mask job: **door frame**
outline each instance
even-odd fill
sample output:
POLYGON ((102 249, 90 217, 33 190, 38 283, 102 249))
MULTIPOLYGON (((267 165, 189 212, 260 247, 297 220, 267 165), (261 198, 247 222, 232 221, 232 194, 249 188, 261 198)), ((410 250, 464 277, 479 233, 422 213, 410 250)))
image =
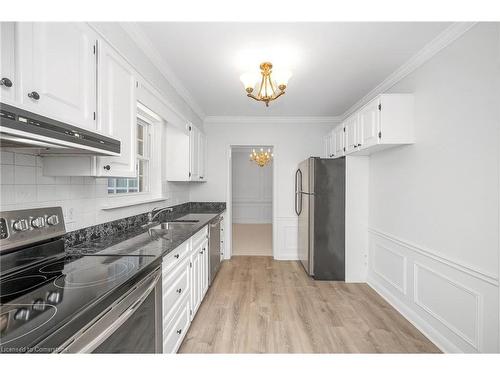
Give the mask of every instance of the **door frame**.
POLYGON ((272 249, 272 253, 273 259, 276 259, 277 239, 277 218, 276 214, 277 210, 277 192, 276 188, 277 184, 276 175, 278 158, 275 156, 279 153, 276 152, 277 148, 274 144, 259 145, 257 146, 255 142, 250 144, 230 144, 226 151, 227 168, 226 195, 226 213, 227 223, 225 233, 225 241, 226 245, 224 251, 224 259, 231 259, 232 255, 232 185, 232 152, 233 148, 246 147, 253 147, 270 148, 274 154, 271 166, 272 170, 272 249))

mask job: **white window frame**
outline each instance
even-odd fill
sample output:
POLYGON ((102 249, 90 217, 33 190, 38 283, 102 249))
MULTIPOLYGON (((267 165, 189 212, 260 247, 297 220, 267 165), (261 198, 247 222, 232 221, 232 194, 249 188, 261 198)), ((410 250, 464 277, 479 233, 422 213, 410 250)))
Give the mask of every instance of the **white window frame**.
MULTIPOLYGON (((135 178, 108 178, 107 198, 130 197, 138 196, 141 197, 153 195, 152 187, 152 176, 151 172, 155 164, 156 164, 154 159, 155 151, 158 147, 155 140, 155 133, 157 133, 162 122, 161 118, 139 102, 137 104, 137 119, 148 125, 144 127, 143 136, 143 155, 139 155, 139 150, 138 146, 139 140, 137 136, 135 141, 137 149, 136 156, 136 171, 137 175, 135 178), (144 186, 143 191, 139 191, 139 160, 145 161, 146 166, 143 170, 144 180, 144 186), (120 179, 126 180, 127 182, 126 192, 117 193, 117 180, 120 179), (128 191, 130 188, 130 181, 134 180, 137 180, 137 191, 128 191), (109 188, 109 181, 114 180, 114 187, 109 188)), ((135 122, 137 127, 139 121, 135 122)))

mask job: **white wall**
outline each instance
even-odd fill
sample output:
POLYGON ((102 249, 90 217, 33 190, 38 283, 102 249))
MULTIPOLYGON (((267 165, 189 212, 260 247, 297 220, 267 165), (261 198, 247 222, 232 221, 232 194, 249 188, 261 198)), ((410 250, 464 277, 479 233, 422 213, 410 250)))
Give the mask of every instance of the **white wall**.
POLYGON ((205 123, 208 143, 208 182, 193 186, 190 192, 191 200, 222 201, 227 201, 228 195, 227 187, 228 181, 228 158, 230 151, 230 146, 263 144, 273 146, 274 153, 273 188, 275 192, 273 203, 273 212, 274 220, 273 232, 274 242, 273 251, 276 259, 298 259, 297 248, 297 217, 294 211, 294 174, 299 162, 310 156, 321 156, 323 151, 323 137, 334 124, 296 123, 271 123, 264 121, 249 122, 245 121, 240 123, 205 123))
POLYGON ((232 222, 242 224, 261 224, 272 223, 272 161, 267 165, 263 167, 259 167, 256 163, 249 160, 249 155, 252 151, 251 147, 246 148, 232 148, 232 222))
POLYGON ((369 196, 370 260, 368 281, 446 351, 499 351, 498 283, 499 269, 499 165, 500 93, 500 32, 498 23, 485 23, 477 25, 391 89, 390 92, 411 92, 415 94, 416 144, 373 154, 370 161, 369 196))

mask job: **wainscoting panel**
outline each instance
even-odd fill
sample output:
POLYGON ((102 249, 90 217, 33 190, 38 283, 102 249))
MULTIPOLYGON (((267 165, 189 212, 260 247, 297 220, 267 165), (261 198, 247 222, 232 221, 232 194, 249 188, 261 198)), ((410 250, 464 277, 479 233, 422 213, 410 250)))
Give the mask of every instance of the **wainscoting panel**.
POLYGON ((268 224, 272 223, 272 201, 258 202, 260 201, 253 202, 249 202, 233 201, 233 223, 240 224, 268 224))
POLYGON ((374 244, 373 261, 373 268, 374 272, 397 290, 404 295, 406 294, 406 276, 407 272, 406 267, 406 257, 378 243, 374 244))
POLYGON ((275 227, 276 243, 277 245, 274 251, 274 258, 278 260, 298 260, 298 217, 282 217, 275 219, 275 227))
POLYGON ((434 256, 432 250, 420 248, 401 239, 376 229, 369 229, 369 257, 368 282, 372 287, 397 309, 423 333, 445 352, 499 352, 499 308, 498 279, 484 273, 470 265, 458 264, 441 256, 434 256))
POLYGON ((480 295, 477 293, 449 279, 422 265, 414 263, 414 303, 420 307, 451 330, 476 349, 478 348, 480 305, 480 295), (436 294, 436 290, 440 291, 439 295, 436 294))

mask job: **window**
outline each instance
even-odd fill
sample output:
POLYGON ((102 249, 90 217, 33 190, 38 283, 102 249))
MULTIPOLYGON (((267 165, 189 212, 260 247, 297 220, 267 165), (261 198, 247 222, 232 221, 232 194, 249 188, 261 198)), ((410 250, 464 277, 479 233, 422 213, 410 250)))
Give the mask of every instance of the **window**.
POLYGON ((137 144, 136 167, 136 178, 108 178, 108 194, 144 193, 149 191, 149 173, 151 150, 151 131, 152 123, 147 116, 141 114, 142 110, 138 110, 137 121, 137 144))

